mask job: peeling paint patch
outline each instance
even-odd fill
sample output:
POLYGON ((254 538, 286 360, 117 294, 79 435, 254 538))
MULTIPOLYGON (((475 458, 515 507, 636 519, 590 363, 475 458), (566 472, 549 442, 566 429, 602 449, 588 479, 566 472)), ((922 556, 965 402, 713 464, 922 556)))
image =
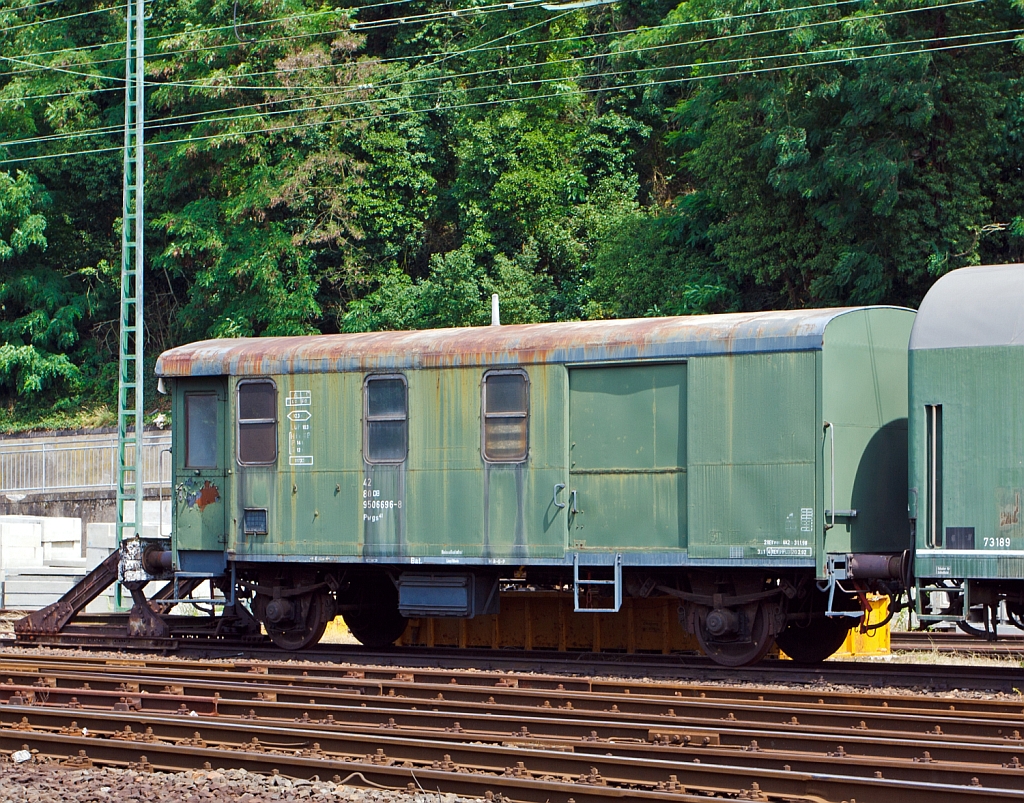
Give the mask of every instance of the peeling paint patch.
POLYGON ((200 486, 198 478, 189 478, 178 484, 175 489, 178 501, 184 504, 189 508, 198 508, 201 513, 207 506, 220 500, 219 488, 207 480, 200 486))

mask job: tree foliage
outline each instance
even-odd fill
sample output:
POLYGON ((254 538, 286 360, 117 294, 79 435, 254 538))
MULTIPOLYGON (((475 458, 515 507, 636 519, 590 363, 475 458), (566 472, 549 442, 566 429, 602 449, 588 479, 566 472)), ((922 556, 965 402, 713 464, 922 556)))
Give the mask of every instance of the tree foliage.
MULTIPOLYGON (((630 0, 582 9, 544 9, 537 4, 414 0, 342 10, 310 0, 151 0, 147 31, 146 352, 201 338, 476 325, 489 321, 489 295, 501 294, 503 323, 868 303, 917 304, 934 278, 958 266, 1017 260, 1024 234, 1022 59, 1014 37, 1022 16, 1014 3, 925 0, 685 0, 630 0)), ((7 426, 37 422, 56 405, 71 422, 77 410, 112 404, 116 375, 125 25, 120 10, 89 0, 34 5, 12 0, 0 9, 0 276, 0 393, 7 395, 7 426)))

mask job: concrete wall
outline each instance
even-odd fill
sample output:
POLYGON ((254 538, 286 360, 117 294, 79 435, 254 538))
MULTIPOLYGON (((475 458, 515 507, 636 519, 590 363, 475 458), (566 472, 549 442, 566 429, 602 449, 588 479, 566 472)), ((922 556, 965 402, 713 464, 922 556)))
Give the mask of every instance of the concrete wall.
MULTIPOLYGON (((117 435, 114 429, 103 430, 17 434, 0 438, 0 608, 28 610, 50 605, 110 554, 116 544, 116 494, 115 490, 117 435)), ((170 430, 151 429, 145 432, 143 471, 146 486, 142 528, 145 536, 170 535, 170 459, 165 452, 169 444, 170 430)), ((105 612, 114 609, 114 591, 112 587, 91 604, 86 612, 105 612)), ((126 504, 126 520, 134 516, 134 503, 126 504)))
MULTIPOLYGON (((89 522, 80 517, 13 515, 0 515, 0 609, 33 610, 52 604, 110 554, 116 548, 116 525, 112 522, 89 522)), ((161 511, 160 502, 145 503, 143 511, 143 530, 148 537, 158 534, 161 511)), ((114 588, 110 587, 87 607, 86 613, 101 613, 115 610, 114 588)), ((165 530, 170 520, 170 501, 164 501, 163 506, 165 530)))

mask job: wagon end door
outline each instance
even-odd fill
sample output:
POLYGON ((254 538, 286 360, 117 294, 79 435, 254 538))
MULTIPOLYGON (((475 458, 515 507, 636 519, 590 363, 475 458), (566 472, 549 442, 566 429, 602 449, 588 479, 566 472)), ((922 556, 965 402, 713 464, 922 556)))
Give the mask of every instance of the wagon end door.
POLYGON ((179 568, 183 571, 205 571, 204 567, 222 566, 226 542, 227 502, 226 480, 228 463, 227 424, 227 383, 225 378, 178 380, 175 392, 175 438, 173 446, 174 500, 173 539, 179 568))

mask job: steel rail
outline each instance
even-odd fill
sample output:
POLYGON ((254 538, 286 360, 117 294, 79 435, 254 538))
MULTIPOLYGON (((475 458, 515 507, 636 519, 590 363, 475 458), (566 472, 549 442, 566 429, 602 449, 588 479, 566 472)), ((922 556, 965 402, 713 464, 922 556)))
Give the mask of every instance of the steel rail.
POLYGON ((745 765, 699 761, 683 762, 676 758, 622 757, 595 753, 585 754, 526 746, 513 747, 462 742, 436 743, 385 735, 326 734, 321 730, 303 730, 291 725, 260 724, 261 739, 244 739, 252 732, 250 723, 203 723, 204 727, 235 737, 214 748, 191 736, 174 745, 153 734, 145 741, 39 731, 32 726, 0 730, 0 748, 14 750, 24 745, 46 752, 63 752, 76 747, 92 758, 114 763, 145 757, 155 766, 174 768, 224 760, 228 749, 232 766, 270 774, 274 769, 289 775, 350 771, 362 765, 399 770, 399 777, 411 778, 440 770, 444 789, 466 795, 466 781, 477 795, 495 789, 495 779, 512 782, 516 798, 534 792, 538 781, 547 795, 559 790, 578 801, 596 797, 607 800, 607 789, 647 798, 670 787, 721 795, 742 792, 755 800, 776 797, 833 800, 855 797, 871 800, 899 799, 903 803, 931 802, 952 795, 987 800, 1020 799, 1018 770, 986 774, 987 785, 968 766, 941 772, 926 764, 918 774, 930 780, 906 780, 882 776, 862 777, 835 772, 802 772, 787 764, 777 768, 756 766, 757 787, 751 784, 752 768, 746 763, 755 753, 735 757, 745 765))
POLYGON ((989 641, 964 634, 929 631, 913 632, 895 632, 891 634, 891 647, 893 651, 956 653, 987 655, 1003 655, 1011 657, 1024 656, 1024 635, 1001 635, 995 641, 989 641))
MULTIPOLYGON (((582 653, 555 653, 495 650, 403 648, 374 650, 358 647, 307 650, 299 654, 276 649, 243 648, 238 644, 230 649, 179 649, 174 661, 150 656, 141 659, 79 656, 76 661, 131 666, 181 666, 183 660, 221 669, 227 664, 251 669, 255 665, 268 672, 293 672, 297 660, 320 663, 303 664, 301 669, 311 675, 336 675, 339 667, 360 664, 375 676, 387 677, 387 673, 452 673, 466 669, 483 678, 522 670, 537 681, 527 681, 519 674, 520 683, 552 681, 566 685, 579 681, 570 676, 603 675, 621 679, 596 681, 636 688, 634 677, 674 680, 681 687, 695 687, 686 681, 695 681, 708 696, 717 692, 707 682, 736 683, 836 684, 858 688, 915 688, 999 691, 1020 695, 1020 669, 1012 668, 927 666, 887 663, 883 665, 864 662, 829 662, 812 669, 793 666, 788 662, 764 662, 756 668, 728 669, 706 662, 697 668, 681 665, 679 656, 629 656, 622 654, 582 653)), ((50 652, 45 647, 31 656, 41 663, 67 661, 67 654, 50 652)), ((923 699, 916 694, 920 707, 945 707, 944 698, 923 699)), ((888 695, 889 705, 899 705, 898 695, 888 695)), ((23 652, 9 658, 29 658, 23 652)), ((957 705, 969 706, 968 701, 958 700, 957 705)), ((811 692, 822 697, 823 690, 811 692)))
MULTIPOLYGON (((898 720, 900 733, 926 739, 934 735, 979 739, 1001 739, 1011 729, 1023 725, 1020 703, 1005 711, 969 713, 946 709, 925 710, 874 708, 828 703, 792 703, 615 694, 517 688, 506 685, 486 686, 414 682, 409 679, 378 681, 341 677, 333 687, 313 688, 266 682, 261 675, 250 675, 239 685, 237 673, 218 678, 214 672, 201 679, 178 676, 172 693, 162 694, 162 686, 171 687, 166 676, 119 673, 61 673, 66 682, 89 683, 89 692, 115 696, 146 689, 148 705, 171 705, 175 695, 200 699, 218 695, 218 711, 250 707, 258 711, 268 701, 319 710, 329 707, 352 706, 354 698, 387 701, 399 698, 432 705, 485 706, 491 710, 522 714, 523 710, 573 710, 577 715, 618 713, 627 716, 661 717, 670 715, 695 721, 714 722, 724 718, 749 725, 792 725, 837 730, 858 729, 884 733, 898 720)), ((80 686, 62 687, 43 678, 38 685, 50 699, 67 702, 86 693, 80 686)), ((24 686, 0 683, 0 702, 25 693, 24 686)))
POLYGON ((581 711, 511 706, 442 704, 435 701, 428 707, 416 699, 384 698, 350 701, 348 706, 303 701, 299 704, 277 701, 275 692, 256 691, 253 699, 233 702, 219 697, 206 698, 205 705, 174 704, 177 700, 169 695, 67 689, 59 692, 43 687, 5 687, 9 706, 46 706, 58 710, 134 711, 139 716, 177 715, 214 716, 258 722, 343 723, 350 727, 394 730, 436 727, 455 733, 471 730, 501 740, 563 739, 602 742, 621 740, 636 742, 711 743, 747 748, 755 741, 766 748, 818 752, 829 747, 841 755, 844 745, 857 744, 857 754, 921 761, 928 759, 958 761, 966 754, 974 755, 976 765, 1012 763, 1024 750, 1019 729, 1007 729, 1001 736, 985 739, 963 740, 942 732, 911 740, 896 728, 881 731, 807 726, 791 722, 780 725, 751 723, 725 717, 703 719, 680 717, 673 713, 644 720, 619 712, 595 716, 581 711))
MULTIPOLYGON (((453 686, 432 684, 424 694, 408 695, 417 685, 410 680, 392 685, 386 695, 382 688, 358 688, 339 694, 336 689, 294 688, 291 684, 267 683, 270 676, 245 674, 243 683, 212 681, 161 685, 166 678, 149 679, 139 675, 76 673, 72 677, 38 676, 32 685, 0 684, 0 699, 14 704, 33 703, 65 706, 134 709, 150 713, 191 711, 204 714, 285 721, 299 719, 327 720, 335 715, 350 724, 400 728, 422 726, 425 719, 445 719, 444 726, 515 736, 501 725, 513 721, 538 738, 652 739, 660 733, 669 739, 680 737, 679 727, 688 727, 741 747, 754 740, 777 749, 788 739, 789 749, 799 749, 804 734, 836 747, 856 738, 860 752, 881 756, 890 755, 923 760, 922 747, 930 749, 936 759, 955 760, 944 745, 956 737, 948 721, 960 719, 959 711, 944 711, 927 721, 938 723, 912 740, 907 740, 905 711, 877 710, 886 717, 879 722, 860 720, 853 726, 835 722, 834 709, 820 703, 814 709, 828 722, 825 726, 812 724, 806 715, 799 719, 748 717, 743 713, 756 708, 778 711, 770 700, 736 706, 730 700, 715 706, 701 700, 698 710, 686 710, 678 698, 662 698, 668 705, 631 713, 625 703, 643 702, 634 695, 621 695, 622 708, 616 703, 599 710, 570 702, 552 707, 550 695, 542 695, 525 704, 514 688, 475 687, 481 694, 474 700, 452 700, 453 686), (482 701, 482 692, 502 693, 501 705, 492 694, 482 701)), ((1019 704, 1003 706, 1002 717, 990 719, 988 736, 959 737, 962 743, 988 750, 989 761, 1008 762, 1022 749, 1019 704)))
POLYGON ((880 770, 887 779, 959 784, 976 777, 983 786, 1012 787, 1024 781, 1024 770, 1018 765, 1022 744, 982 754, 982 746, 948 741, 937 750, 898 757, 884 751, 860 752, 867 740, 836 739, 833 748, 825 739, 805 737, 799 749, 781 747, 771 732, 753 732, 759 738, 740 743, 727 734, 686 727, 637 728, 634 737, 602 738, 581 729, 572 737, 546 736, 535 733, 497 732, 493 725, 484 729, 463 726, 443 727, 448 717, 424 712, 414 727, 402 727, 393 720, 360 726, 346 717, 335 720, 297 719, 260 720, 181 716, 128 711, 44 708, 20 706, 3 711, 2 728, 16 730, 31 728, 53 732, 77 732, 83 729, 94 736, 134 741, 201 742, 238 747, 258 731, 266 744, 268 734, 288 734, 292 741, 276 744, 302 750, 316 744, 326 753, 351 753, 351 740, 368 740, 377 747, 382 734, 399 740, 402 750, 388 750, 388 754, 401 759, 435 759, 438 750, 448 750, 468 741, 505 748, 558 750, 579 756, 596 755, 619 759, 649 758, 710 764, 734 764, 739 756, 749 769, 786 769, 811 773, 831 772, 839 764, 847 775, 873 778, 880 770))
POLYGON ((897 716, 970 718, 1001 723, 1020 721, 1024 699, 984 700, 917 695, 788 690, 702 685, 627 682, 550 676, 441 671, 406 671, 375 667, 351 669, 340 676, 337 669, 303 665, 218 664, 183 662, 153 664, 59 658, 51 655, 0 659, 0 678, 6 675, 8 684, 56 687, 62 684, 77 688, 88 682, 91 689, 119 692, 144 690, 152 695, 172 686, 178 695, 185 694, 186 683, 194 684, 197 697, 215 690, 225 698, 250 699, 253 686, 274 690, 277 699, 304 702, 310 693, 430 698, 446 694, 449 701, 479 702, 486 692, 488 702, 543 705, 580 710, 605 710, 621 702, 625 709, 664 714, 668 705, 678 712, 695 707, 702 711, 722 707, 775 704, 775 709, 794 713, 826 711, 879 716, 889 719, 897 716))
POLYGON ((1021 685, 1018 667, 958 667, 955 673, 942 666, 856 660, 829 661, 813 667, 798 666, 788 661, 767 659, 752 667, 726 668, 696 654, 666 654, 563 653, 541 650, 500 650, 469 648, 401 647, 373 650, 357 645, 320 645, 296 655, 266 645, 266 639, 214 637, 203 620, 192 617, 172 617, 172 639, 127 638, 121 614, 86 618, 91 624, 70 624, 60 634, 19 636, 18 645, 29 647, 60 647, 87 650, 115 650, 127 653, 172 653, 191 658, 248 658, 254 660, 278 660, 289 655, 306 660, 328 663, 365 663, 405 667, 468 668, 487 670, 513 670, 674 679, 798 683, 828 682, 853 686, 927 686, 935 690, 968 689, 1011 692, 1021 685))

